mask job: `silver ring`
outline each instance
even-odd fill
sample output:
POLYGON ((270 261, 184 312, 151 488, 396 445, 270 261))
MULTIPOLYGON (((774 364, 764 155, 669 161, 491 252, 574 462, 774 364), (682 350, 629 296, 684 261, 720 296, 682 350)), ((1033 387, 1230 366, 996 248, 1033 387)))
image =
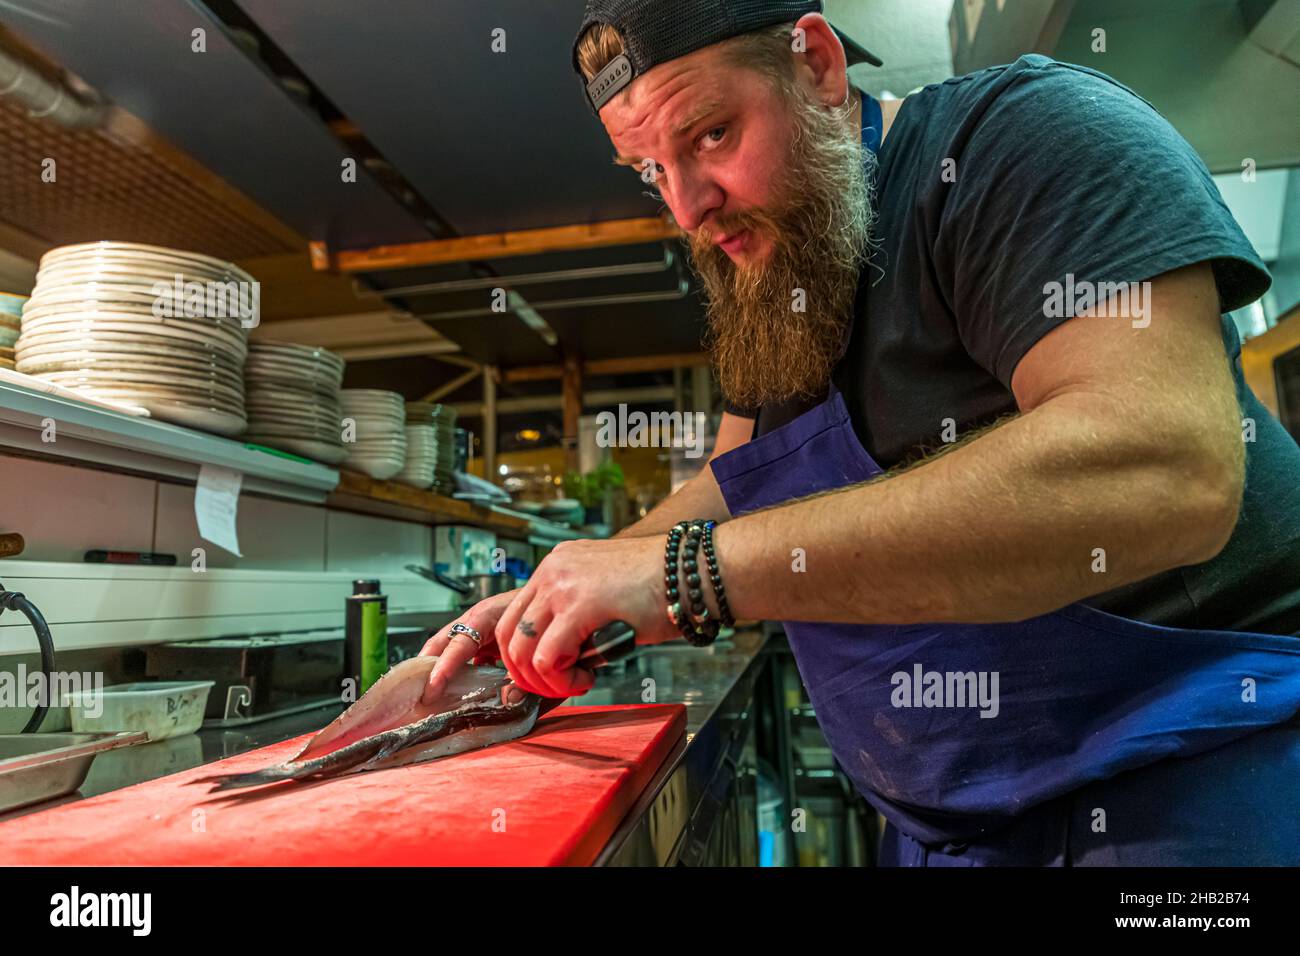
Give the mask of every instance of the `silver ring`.
POLYGON ((466 635, 475 643, 476 647, 481 648, 482 639, 480 634, 477 630, 462 623, 458 622, 452 625, 450 632, 453 637, 460 634, 466 635))

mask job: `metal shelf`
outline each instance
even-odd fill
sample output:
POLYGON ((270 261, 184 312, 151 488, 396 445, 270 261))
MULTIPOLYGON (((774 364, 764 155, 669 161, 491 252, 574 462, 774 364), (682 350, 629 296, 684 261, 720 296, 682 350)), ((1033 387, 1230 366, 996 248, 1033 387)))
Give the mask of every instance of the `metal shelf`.
POLYGON ((245 491, 325 505, 334 509, 380 515, 423 524, 463 523, 488 528, 502 535, 545 545, 584 534, 548 521, 496 506, 490 508, 393 483, 375 481, 359 474, 279 456, 247 446, 241 442, 147 418, 141 418, 0 381, 0 449, 16 449, 36 456, 59 458, 109 469, 194 482, 201 464, 219 465, 242 472, 245 491), (55 422, 55 442, 42 441, 46 420, 55 422))
POLYGON ((105 467, 195 482, 201 464, 219 465, 240 471, 244 476, 244 490, 321 504, 339 481, 339 471, 323 465, 294 460, 251 448, 241 442, 147 418, 133 416, 0 382, 0 446, 46 457, 63 458, 105 467), (46 419, 55 422, 54 442, 43 441, 46 419))

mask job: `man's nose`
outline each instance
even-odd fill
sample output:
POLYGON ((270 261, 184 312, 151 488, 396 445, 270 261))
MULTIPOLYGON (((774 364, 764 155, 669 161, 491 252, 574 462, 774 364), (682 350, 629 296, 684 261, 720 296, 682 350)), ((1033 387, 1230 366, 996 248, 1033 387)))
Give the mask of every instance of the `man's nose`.
POLYGON ((671 194, 665 194, 665 198, 674 217, 681 228, 692 233, 703 224, 711 213, 721 208, 725 200, 725 194, 711 179, 679 177, 672 185, 671 194))

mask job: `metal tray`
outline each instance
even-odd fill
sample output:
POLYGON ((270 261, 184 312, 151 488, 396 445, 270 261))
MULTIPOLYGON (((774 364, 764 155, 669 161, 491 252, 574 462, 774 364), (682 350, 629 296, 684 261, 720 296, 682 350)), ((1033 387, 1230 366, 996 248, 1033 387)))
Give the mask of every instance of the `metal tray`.
POLYGON ((147 741, 147 735, 141 731, 110 734, 66 733, 0 735, 0 813, 20 807, 49 800, 76 791, 83 782, 96 755, 105 751, 147 741))

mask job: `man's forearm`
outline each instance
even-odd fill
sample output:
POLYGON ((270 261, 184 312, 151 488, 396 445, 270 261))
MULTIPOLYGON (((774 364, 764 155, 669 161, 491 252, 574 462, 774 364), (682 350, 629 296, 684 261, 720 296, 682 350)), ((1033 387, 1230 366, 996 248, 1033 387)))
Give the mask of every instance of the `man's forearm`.
POLYGON ((1155 438, 1158 433, 1122 426, 1124 409, 1093 409, 1079 401, 1052 402, 990 431, 969 444, 897 476, 742 516, 718 528, 715 537, 731 609, 738 618, 862 623, 971 622, 1019 620, 1176 566, 1207 560, 1205 527, 1222 528, 1223 480, 1196 452, 1172 460, 1155 438))
POLYGON ((720 522, 729 517, 724 500, 713 476, 711 466, 706 462, 701 471, 684 483, 672 494, 659 503, 641 520, 620 530, 614 537, 635 537, 666 533, 679 521, 696 518, 711 518, 720 522))

